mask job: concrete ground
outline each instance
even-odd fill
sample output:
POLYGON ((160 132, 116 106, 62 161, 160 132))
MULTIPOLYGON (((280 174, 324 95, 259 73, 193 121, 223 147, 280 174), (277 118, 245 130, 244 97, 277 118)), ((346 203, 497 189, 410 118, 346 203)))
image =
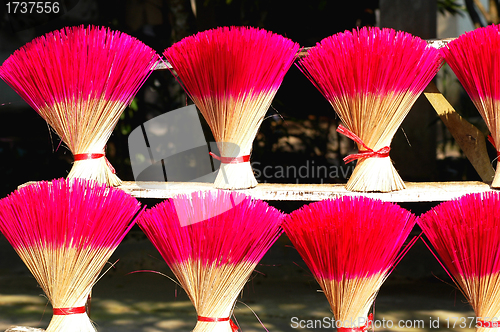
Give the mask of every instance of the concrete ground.
MULTIPOLYGON (((165 332, 169 331, 190 332, 196 323, 196 313, 186 294, 167 278, 153 273, 127 273, 144 269, 157 271, 171 275, 170 271, 158 253, 138 228, 133 228, 110 261, 121 260, 94 286, 91 316, 100 332, 165 332)), ((246 287, 234 312, 243 332, 265 331, 252 311, 262 320, 268 330, 274 332, 297 331, 333 331, 333 328, 292 328, 294 316, 296 322, 306 324, 308 320, 317 320, 332 316, 329 306, 323 294, 318 291, 319 287, 286 236, 282 236, 264 258, 246 287)), ((386 319, 386 328, 377 325, 376 331, 473 331, 472 328, 460 328, 459 320, 453 329, 454 317, 473 317, 473 313, 459 292, 452 286, 438 279, 449 280, 437 262, 422 243, 418 242, 407 255, 386 282, 378 295, 375 305, 375 316, 381 326, 386 319), (400 320, 406 321, 406 327, 397 327, 400 320), (393 322, 393 328, 387 328, 389 320, 393 322), (432 318, 434 327, 429 326, 432 318), (409 326, 420 324, 418 328, 409 326)), ((12 325, 21 325, 46 328, 51 315, 51 308, 34 279, 2 236, 0 240, 0 331, 12 325)))

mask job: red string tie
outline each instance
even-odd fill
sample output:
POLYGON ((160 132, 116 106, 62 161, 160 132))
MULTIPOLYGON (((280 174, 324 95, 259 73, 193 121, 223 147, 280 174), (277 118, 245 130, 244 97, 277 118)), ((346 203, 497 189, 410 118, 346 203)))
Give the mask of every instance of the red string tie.
POLYGON ((78 307, 58 308, 53 308, 53 314, 56 315, 66 315, 81 314, 86 312, 86 310, 85 306, 80 306, 82 307, 78 307))
POLYGON ((337 332, 364 332, 370 329, 372 325, 373 321, 373 313, 370 313, 368 316, 366 323, 362 326, 358 327, 339 327, 337 328, 337 332))
MULTIPOLYGON (((496 146, 495 142, 492 136, 493 135, 488 135, 488 141, 492 144, 495 149, 497 149, 496 146)), ((497 150, 497 157, 500 157, 500 151, 497 150)))
POLYGON ((116 174, 116 171, 107 158, 106 158, 104 153, 83 153, 81 154, 75 154, 74 157, 74 161, 80 161, 85 160, 98 159, 104 157, 107 165, 113 174, 116 174))
POLYGON ((367 146, 358 136, 348 129, 342 125, 339 125, 336 131, 344 135, 362 146, 365 150, 360 151, 356 154, 352 154, 347 156, 343 159, 346 164, 358 159, 371 158, 373 157, 378 158, 384 158, 389 157, 390 147, 388 146, 382 148, 377 151, 375 151, 367 146))
POLYGON ((499 328, 500 326, 500 321, 484 321, 480 319, 478 319, 477 322, 477 327, 490 328, 499 328))
POLYGON ((248 162, 250 161, 250 155, 246 155, 239 157, 220 157, 211 152, 208 153, 214 158, 220 161, 225 164, 234 164, 248 162))
POLYGON ((229 320, 232 331, 234 332, 238 331, 238 327, 229 317, 223 318, 218 318, 208 317, 198 316, 198 321, 207 322, 225 322, 229 320))

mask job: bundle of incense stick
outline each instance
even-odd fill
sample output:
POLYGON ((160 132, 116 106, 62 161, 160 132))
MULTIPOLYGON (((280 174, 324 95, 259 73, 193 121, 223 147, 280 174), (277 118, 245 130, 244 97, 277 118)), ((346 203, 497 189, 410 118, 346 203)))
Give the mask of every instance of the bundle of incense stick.
MULTIPOLYGON (((500 42, 500 25, 492 25, 484 28, 480 28, 464 34, 444 46, 440 50, 444 58, 457 77, 472 100, 485 122, 491 133, 495 147, 499 152, 500 136, 500 69, 499 62, 500 42)), ((500 188, 500 163, 497 163, 497 169, 491 187, 496 188, 500 188)))
POLYGON ((49 33, 32 41, 13 53, 0 68, 0 77, 18 93, 55 131, 73 154, 75 162, 67 178, 85 178, 115 186, 121 183, 114 170, 105 157, 105 146, 122 112, 131 102, 136 93, 150 74, 159 58, 155 51, 136 39, 123 33, 92 26, 84 26, 66 28, 49 33))
POLYGON ((359 160, 345 188, 351 191, 368 192, 376 191, 385 192, 404 189, 405 185, 393 165, 389 156, 391 140, 418 97, 440 68, 442 61, 438 51, 419 38, 404 32, 397 32, 391 29, 381 29, 373 27, 344 32, 326 38, 309 50, 307 56, 299 60, 298 66, 330 103, 341 119, 345 126, 339 126, 338 131, 356 142, 360 152, 343 158, 346 163, 359 160))
POLYGON ((223 27, 206 31, 183 39, 165 50, 164 54, 186 92, 198 107, 210 127, 219 149, 221 156, 211 155, 221 161, 221 166, 215 182, 216 188, 241 189, 255 187, 257 183, 250 164, 250 155, 253 141, 268 109, 286 73, 295 59, 299 45, 286 38, 261 29, 246 27, 223 27))
POLYGON ((336 322, 337 332, 360 332, 368 330, 374 315, 368 314, 379 290, 383 283, 416 239, 411 240, 405 247, 404 243, 416 221, 415 216, 408 211, 394 204, 364 197, 344 197, 340 199, 320 201, 303 207, 287 216, 283 224, 286 233, 320 285, 330 304, 336 322))
POLYGON ((470 194, 458 199, 443 203, 423 215, 419 218, 418 223, 435 250, 442 265, 469 302, 476 315, 476 331, 500 331, 500 194, 491 192, 486 193, 470 194))
POLYGON ((41 182, 21 188, 0 201, 0 230, 27 266, 47 296, 53 307, 53 317, 46 331, 51 332, 89 332, 95 330, 86 312, 85 304, 93 286, 97 282, 99 274, 109 258, 123 238, 134 224, 132 220, 140 208, 140 203, 134 198, 122 191, 91 181, 80 179, 65 180, 61 179, 50 182, 41 182))
POLYGON ((198 315, 198 322, 193 331, 199 332, 218 331, 230 332, 238 329, 230 318, 237 298, 258 262, 282 233, 280 225, 284 215, 266 203, 234 192, 217 191, 213 192, 197 192, 187 196, 182 195, 162 203, 145 212, 137 222, 160 253, 173 272, 195 307, 198 315))

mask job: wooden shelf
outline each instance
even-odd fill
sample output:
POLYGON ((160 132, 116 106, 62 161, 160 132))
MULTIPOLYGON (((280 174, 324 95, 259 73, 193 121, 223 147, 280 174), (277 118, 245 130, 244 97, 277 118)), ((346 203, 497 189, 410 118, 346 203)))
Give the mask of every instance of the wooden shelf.
MULTIPOLYGON (((316 201, 343 196, 351 196, 360 195, 392 202, 438 202, 450 200, 471 193, 494 191, 486 184, 482 182, 469 181, 467 182, 423 182, 419 183, 411 182, 406 183, 407 189, 388 193, 360 193, 347 191, 343 184, 282 184, 270 183, 260 184, 253 189, 237 190, 260 200, 295 201, 316 201)), ((195 183, 187 182, 179 183, 171 182, 167 183, 161 182, 139 182, 125 181, 119 188, 137 198, 153 198, 162 199, 171 198, 177 195, 190 193, 196 191, 204 191, 215 190, 212 183, 195 183)))

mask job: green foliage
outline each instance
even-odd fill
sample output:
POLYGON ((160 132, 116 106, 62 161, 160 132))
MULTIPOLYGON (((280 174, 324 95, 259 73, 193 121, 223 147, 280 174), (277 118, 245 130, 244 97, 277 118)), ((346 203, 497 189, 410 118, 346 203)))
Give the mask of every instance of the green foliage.
POLYGON ((132 129, 131 121, 132 122, 134 117, 134 113, 138 112, 139 110, 138 100, 136 96, 132 101, 129 107, 121 114, 120 119, 121 120, 118 124, 118 127, 122 135, 129 135, 132 129))
POLYGON ((465 16, 464 14, 466 10, 464 6, 459 3, 455 0, 438 0, 437 3, 438 10, 441 14, 445 14, 447 12, 451 14, 452 15, 456 15, 465 16))

